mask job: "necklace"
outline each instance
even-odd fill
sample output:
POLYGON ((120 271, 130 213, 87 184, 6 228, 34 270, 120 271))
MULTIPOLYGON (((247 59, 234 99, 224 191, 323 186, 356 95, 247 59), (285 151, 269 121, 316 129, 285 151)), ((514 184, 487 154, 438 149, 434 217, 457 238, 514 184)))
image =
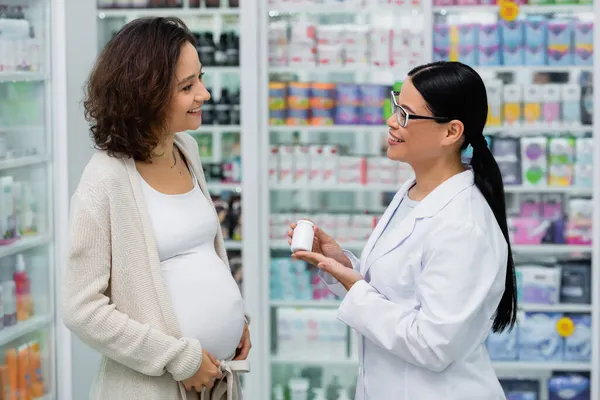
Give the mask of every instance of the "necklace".
POLYGON ((170 167, 171 169, 174 168, 177 162, 177 156, 176 158, 175 148, 173 148, 172 153, 173 158, 174 162, 172 166, 170 167))

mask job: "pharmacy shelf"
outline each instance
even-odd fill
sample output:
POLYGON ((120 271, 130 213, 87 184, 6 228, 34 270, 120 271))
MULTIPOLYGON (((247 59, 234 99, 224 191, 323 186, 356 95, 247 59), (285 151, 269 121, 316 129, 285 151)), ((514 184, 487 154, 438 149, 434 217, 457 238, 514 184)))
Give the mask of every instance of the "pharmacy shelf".
POLYGON ((567 362, 551 362, 541 361, 537 362, 519 361, 498 361, 493 363, 494 368, 498 371, 508 371, 512 373, 534 371, 554 371, 577 372, 585 372, 591 370, 591 363, 567 362))
POLYGON ((52 323, 53 319, 51 316, 34 316, 28 320, 9 327, 4 327, 4 329, 0 331, 0 347, 4 346, 26 335, 43 329, 52 323))
POLYGON ((579 74, 583 72, 592 72, 594 67, 580 66, 556 66, 544 65, 542 66, 489 66, 491 67, 480 66, 474 67, 479 74, 502 73, 506 73, 521 74, 525 73, 530 74, 537 72, 549 72, 573 74, 579 74))
POLYGON ((15 133, 19 134, 44 131, 46 127, 42 125, 24 125, 8 126, 0 125, 0 132, 11 134, 15 134, 15 133))
MULTIPOLYGON (((493 362, 494 369, 498 371, 510 371, 511 373, 535 371, 558 371, 581 372, 590 371, 591 367, 591 363, 564 362, 560 363, 554 362, 533 362, 521 361, 507 362, 504 361, 500 362, 493 362)), ((307 365, 358 365, 358 360, 354 358, 305 358, 283 357, 273 355, 271 358, 271 364, 307 365)))
POLYGON ((52 241, 50 235, 40 234, 42 235, 38 235, 29 237, 24 237, 18 240, 11 244, 5 245, 0 246, 0 259, 6 257, 10 256, 42 246, 47 245, 52 241))
POLYGON ((235 132, 241 132, 241 126, 237 125, 201 125, 199 128, 193 131, 189 131, 189 133, 214 133, 235 132))
MULTIPOLYGON (((362 64, 364 65, 313 65, 291 66, 274 66, 269 68, 269 74, 322 74, 326 73, 331 74, 357 73, 364 74, 389 74, 396 77, 406 75, 408 69, 380 67, 362 64)), ((480 74, 503 73, 518 73, 553 72, 575 74, 583 72, 592 72, 594 67, 578 66, 556 66, 544 65, 542 66, 484 66, 474 67, 480 74)))
MULTIPOLYGON (((524 255, 531 254, 539 254, 559 256, 562 255, 577 255, 582 254, 586 255, 592 253, 592 246, 580 245, 545 244, 537 245, 517 245, 513 244, 511 248, 513 252, 524 255)), ((340 246, 349 250, 357 250, 362 251, 367 240, 363 242, 340 242, 340 246)), ((270 246, 271 250, 290 250, 289 244, 284 240, 279 240, 277 241, 272 241, 270 246)))
POLYGON ((207 184, 209 192, 213 192, 213 193, 226 191, 230 191, 234 192, 241 193, 242 190, 241 183, 220 183, 208 182, 207 184))
MULTIPOLYGON (((545 312, 568 313, 591 313, 591 305, 587 304, 556 304, 552 305, 538 304, 520 304, 520 310, 528 312, 545 312)), ((272 308, 338 308, 342 300, 271 300, 270 304, 272 308)))
MULTIPOLYGON (((399 190, 401 184, 396 185, 374 184, 363 185, 359 184, 333 184, 329 185, 315 184, 306 185, 298 184, 271 184, 270 189, 274 191, 293 191, 316 192, 395 192, 399 190)), ((536 193, 549 194, 554 193, 572 196, 592 196, 592 188, 564 187, 557 187, 541 186, 537 187, 519 186, 514 186, 508 185, 504 187, 505 193, 517 194, 524 193, 536 193)))
POLYGON ((279 8, 273 8, 269 10, 269 17, 276 17, 282 14, 305 14, 317 16, 339 15, 350 14, 354 16, 368 16, 374 14, 388 14, 398 12, 404 13, 409 12, 418 13, 423 9, 417 0, 416 4, 396 5, 390 5, 362 6, 347 6, 342 4, 338 5, 310 5, 286 6, 279 8))
POLYGON ((0 83, 13 82, 42 82, 47 80, 48 76, 47 74, 39 72, 0 72, 0 83))
POLYGON ((225 240, 225 246, 226 250, 242 250, 243 246, 242 241, 225 240))
MULTIPOLYGON (((570 14, 577 13, 593 13, 593 5, 569 4, 565 4, 563 5, 519 5, 519 12, 525 14, 543 14, 566 13, 570 14)), ((499 13, 499 5, 476 5, 474 6, 433 6, 433 12, 444 15, 448 13, 499 13)))
MULTIPOLYGON (((546 126, 541 125, 537 126, 515 126, 489 127, 485 129, 484 134, 492 136, 499 135, 516 135, 523 136, 545 134, 584 134, 593 132, 593 126, 546 126)), ((269 131, 278 132, 335 133, 354 133, 377 134, 383 135, 387 133, 388 129, 384 123, 379 125, 341 125, 319 126, 309 126, 273 125, 269 126, 269 131)), ((211 126, 202 126, 199 130, 206 131, 212 130, 211 126)))
POLYGON ((214 66, 205 66, 207 67, 203 67, 203 72, 210 74, 211 73, 233 74, 239 74, 242 72, 241 71, 240 67, 236 67, 234 66, 230 67, 224 66, 226 67, 214 66))
POLYGON ((50 158, 46 155, 40 155, 38 156, 32 156, 16 158, 12 159, 0 160, 0 171, 18 168, 34 166, 47 163, 50 158))
POLYGON ((239 8, 149 8, 145 9, 114 9, 98 10, 98 18, 103 19, 113 18, 111 19, 121 18, 131 20, 142 17, 158 17, 171 16, 183 18, 198 17, 232 16, 239 16, 240 12, 239 8))

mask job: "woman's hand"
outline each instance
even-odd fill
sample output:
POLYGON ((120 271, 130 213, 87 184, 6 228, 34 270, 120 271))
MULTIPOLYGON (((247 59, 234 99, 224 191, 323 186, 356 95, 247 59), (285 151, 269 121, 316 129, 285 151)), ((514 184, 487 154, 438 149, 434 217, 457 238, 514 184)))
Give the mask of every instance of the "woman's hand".
POLYGON ((295 258, 300 259, 318 267, 320 269, 330 274, 339 282, 343 285, 346 290, 350 290, 355 283, 363 279, 362 275, 353 269, 345 266, 333 259, 316 252, 297 251, 293 254, 295 258))
POLYGON ((188 391, 193 389, 198 392, 202 392, 203 386, 210 390, 214 385, 215 379, 222 379, 222 372, 220 369, 220 362, 211 354, 203 350, 203 358, 199 369, 193 376, 187 379, 182 382, 188 391))
MULTIPOLYGON (((315 253, 320 254, 326 257, 334 260, 346 267, 352 268, 352 264, 348 258, 343 252, 341 247, 334 239, 316 226, 314 228, 314 235, 312 252, 315 253)), ((291 245, 293 235, 293 231, 296 227, 296 223, 292 223, 288 232, 288 243, 291 245)), ((296 256, 297 252, 292 255, 293 258, 298 258, 296 256)))
POLYGON ((236 351, 236 355, 234 360, 246 360, 249 354, 249 352, 252 346, 251 344, 249 328, 247 323, 245 323, 243 333, 240 342, 236 351))

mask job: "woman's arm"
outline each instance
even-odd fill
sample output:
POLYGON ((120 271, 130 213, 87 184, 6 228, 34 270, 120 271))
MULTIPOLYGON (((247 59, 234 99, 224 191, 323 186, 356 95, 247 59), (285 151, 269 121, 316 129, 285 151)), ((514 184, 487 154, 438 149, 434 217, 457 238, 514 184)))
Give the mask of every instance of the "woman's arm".
POLYGON ((104 293, 109 287, 111 263, 110 223, 93 204, 96 199, 86 198, 79 194, 75 194, 72 199, 71 210, 71 244, 69 257, 62 289, 62 305, 65 325, 83 341, 104 355, 126 366, 146 375, 159 376, 166 372, 171 373, 175 380, 182 381, 194 375, 202 361, 202 347, 197 340, 178 339, 136 321, 116 309, 104 293))
MULTIPOLYGON (((318 274, 321 279, 327 286, 329 290, 342 299, 347 293, 347 291, 341 283, 335 278, 330 274, 322 270, 318 270, 318 274)), ((347 250, 343 249, 343 253, 348 259, 350 263, 351 268, 356 271, 360 271, 360 260, 351 252, 347 250)))
POLYGON ((349 291, 339 309, 339 318, 374 343, 410 363, 434 371, 439 372, 480 344, 491 328, 492 320, 496 310, 486 303, 491 292, 498 296, 498 302, 502 294, 500 285, 504 286, 507 250, 493 249, 483 231, 473 226, 457 223, 442 223, 430 237, 434 238, 424 251, 422 271, 416 282, 416 294, 421 308, 411 308, 391 302, 365 281, 358 281, 349 291))

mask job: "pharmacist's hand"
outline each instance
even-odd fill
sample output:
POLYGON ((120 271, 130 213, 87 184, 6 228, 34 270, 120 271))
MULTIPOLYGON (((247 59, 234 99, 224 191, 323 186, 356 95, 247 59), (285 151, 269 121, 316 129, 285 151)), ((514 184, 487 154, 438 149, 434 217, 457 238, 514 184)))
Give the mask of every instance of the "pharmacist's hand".
POLYGON ((236 355, 234 360, 246 360, 249 354, 251 347, 252 347, 250 337, 250 333, 249 328, 247 323, 244 324, 244 330, 240 342, 236 351, 236 355))
POLYGON ((203 358, 199 369, 193 376, 183 381, 186 390, 194 390, 198 392, 202 391, 204 386, 205 387, 210 390, 214 385, 215 379, 222 379, 222 373, 220 369, 220 362, 211 354, 203 350, 203 358))
MULTIPOLYGON (((343 252, 339 244, 330 236, 318 227, 315 224, 314 231, 314 236, 312 252, 324 255, 324 256, 335 260, 348 268, 352 268, 352 264, 348 258, 343 252)), ((293 235, 293 231, 296 227, 296 223, 292 223, 288 232, 288 243, 291 245, 293 235)), ((293 254, 292 258, 296 258, 293 254)))
POLYGON ((294 253, 294 257, 307 262, 330 274, 339 282, 343 285, 346 290, 350 290, 355 283, 363 279, 362 275, 353 269, 345 266, 333 259, 318 253, 302 251, 298 251, 294 253))

